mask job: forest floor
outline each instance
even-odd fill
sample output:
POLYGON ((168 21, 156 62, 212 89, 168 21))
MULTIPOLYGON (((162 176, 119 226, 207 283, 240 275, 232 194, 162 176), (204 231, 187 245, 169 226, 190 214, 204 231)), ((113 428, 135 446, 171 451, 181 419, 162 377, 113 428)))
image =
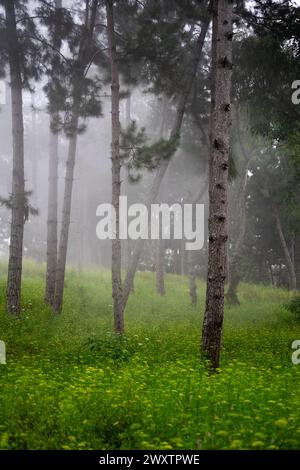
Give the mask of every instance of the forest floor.
POLYGON ((162 298, 156 294, 154 274, 150 273, 139 273, 126 312, 126 334, 121 340, 112 334, 112 311, 109 273, 89 271, 81 275, 70 268, 67 274, 63 314, 55 317, 43 303, 44 269, 27 262, 24 271, 23 296, 23 311, 21 319, 10 318, 4 312, 5 288, 6 281, 4 265, 0 265, 0 338, 7 343, 7 365, 0 365, 0 449, 255 449, 300 448, 300 367, 291 363, 291 343, 300 337, 300 322, 284 307, 289 295, 283 290, 252 285, 242 285, 240 291, 241 306, 226 309, 222 357, 220 373, 210 377, 199 357, 199 345, 205 293, 205 283, 199 283, 199 304, 196 309, 189 304, 188 283, 185 277, 169 275, 166 280, 167 295, 162 298))

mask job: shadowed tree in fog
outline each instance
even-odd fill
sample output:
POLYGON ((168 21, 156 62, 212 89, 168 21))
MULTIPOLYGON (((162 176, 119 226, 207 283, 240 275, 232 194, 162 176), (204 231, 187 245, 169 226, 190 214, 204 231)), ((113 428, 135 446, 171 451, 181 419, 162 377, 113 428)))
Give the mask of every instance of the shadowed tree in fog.
POLYGON ((94 42, 94 34, 98 4, 97 0, 88 0, 85 5, 84 22, 80 29, 80 35, 76 40, 78 47, 78 54, 67 73, 71 75, 70 83, 71 89, 71 104, 68 114, 68 119, 66 131, 69 138, 68 157, 67 155, 64 193, 63 202, 61 227, 58 252, 55 287, 55 292, 53 306, 55 312, 60 312, 62 308, 65 274, 68 244, 71 210, 73 183, 78 132, 82 130, 80 126, 79 121, 81 115, 85 116, 92 115, 96 116, 100 114, 100 106, 95 97, 95 91, 96 83, 86 77, 87 70, 99 50, 94 42))
POLYGON ((228 175, 230 143, 231 109, 232 42, 232 1, 228 0, 214 1, 213 8, 212 66, 211 119, 209 174, 209 223, 208 232, 209 242, 206 305, 203 324, 202 339, 202 351, 209 361, 213 370, 219 367, 219 361, 224 311, 224 290, 226 275, 226 245, 228 236, 227 231, 227 197, 228 175))
POLYGON ((238 286, 241 279, 241 273, 242 255, 246 229, 246 207, 247 187, 249 179, 249 165, 259 147, 254 148, 250 136, 242 132, 242 128, 243 116, 240 112, 237 104, 236 117, 234 124, 236 130, 236 142, 231 143, 234 148, 234 143, 240 155, 239 162, 239 168, 235 183, 234 200, 234 206, 231 212, 232 218, 235 226, 236 232, 233 242, 233 246, 230 251, 228 250, 229 277, 228 282, 228 289, 226 295, 227 301, 231 304, 239 304, 237 292, 238 286), (250 140, 250 144, 247 145, 247 140, 250 140))
MULTIPOLYGON (((202 52, 206 35, 210 21, 210 2, 207 2, 201 26, 201 30, 196 40, 190 37, 190 43, 193 47, 191 55, 186 59, 185 68, 185 74, 182 78, 181 88, 178 92, 176 109, 174 121, 169 139, 169 143, 177 141, 180 135, 181 128, 186 109, 187 103, 198 68, 198 66, 202 56, 202 52)), ((144 240, 139 239, 136 244, 126 275, 123 285, 123 301, 125 309, 130 293, 132 285, 144 245, 144 240)), ((146 201, 148 207, 155 202, 158 195, 160 187, 169 165, 170 158, 161 158, 157 155, 159 163, 146 201)))
MULTIPOLYGON (((156 290, 159 295, 164 296, 165 294, 164 269, 165 269, 164 263, 165 265, 165 253, 164 242, 162 239, 162 230, 160 230, 159 239, 155 243, 155 258, 156 280, 156 290)), ((163 97, 162 108, 162 120, 160 128, 159 139, 163 139, 165 131, 166 123, 167 100, 166 97, 163 97)))
MULTIPOLYGON (((256 13, 244 12, 245 17, 253 27, 254 33, 241 39, 236 45, 236 49, 239 66, 235 79, 235 87, 239 102, 248 108, 251 131, 265 138, 265 147, 269 148, 269 152, 264 150, 261 161, 257 160, 261 168, 255 167, 250 187, 255 190, 264 204, 259 208, 259 200, 256 209, 253 204, 256 212, 261 212, 264 206, 268 208, 264 218, 264 223, 270 220, 271 225, 276 228, 281 245, 287 271, 289 288, 293 291, 296 287, 296 276, 293 256, 289 248, 288 238, 296 239, 297 232, 298 216, 296 209, 299 159, 297 136, 299 137, 299 122, 300 114, 298 108, 292 102, 292 84, 300 72, 299 60, 300 46, 299 26, 300 18, 300 9, 289 0, 285 0, 281 3, 270 0, 266 2, 255 2, 256 13), (272 213, 272 219, 268 216, 272 213)), ((267 262, 267 251, 261 254, 267 262)), ((256 201, 256 193, 252 195, 256 201)), ((269 267, 272 276, 272 266, 269 267)))
POLYGON ((112 131, 111 144, 112 180, 112 204, 115 211, 115 232, 112 241, 112 291, 114 314, 114 325, 116 333, 122 334, 124 329, 123 307, 122 294, 121 265, 121 242, 119 236, 119 199, 121 192, 121 183, 120 174, 121 170, 120 155, 120 133, 119 110, 119 74, 116 49, 113 0, 106 0, 107 24, 107 29, 111 77, 111 127, 112 131))
POLYGON ((1 202, 11 209, 11 225, 8 270, 7 295, 7 311, 19 315, 21 307, 20 303, 21 291, 23 244, 24 225, 30 212, 36 212, 31 207, 28 200, 30 195, 30 191, 25 192, 24 165, 24 134, 22 89, 29 86, 30 78, 38 79, 39 75, 39 63, 38 52, 32 40, 28 35, 28 31, 34 33, 35 27, 27 13, 25 2, 16 2, 12 0, 2 0, 0 4, 4 5, 5 15, 1 20, 3 44, 1 61, 8 61, 11 87, 13 160, 12 167, 12 192, 9 199, 1 202))
POLYGON ((7 296, 7 309, 9 313, 20 314, 20 303, 22 268, 23 245, 23 239, 25 216, 25 196, 24 163, 24 138, 22 88, 21 65, 20 50, 18 40, 16 25, 15 6, 14 1, 10 0, 4 2, 6 16, 7 40, 9 62, 11 85, 12 119, 13 147, 13 168, 12 191, 12 213, 8 273, 7 296))
MULTIPOLYGON (((57 263, 57 233, 58 227, 57 223, 58 207, 58 142, 59 138, 57 129, 53 129, 55 122, 59 120, 58 113, 52 112, 50 115, 49 142, 49 156, 48 179, 48 206, 47 229, 46 279, 45 288, 45 302, 53 305, 55 290, 55 286, 57 263)), ((57 16, 53 33, 53 45, 55 49, 54 53, 58 54, 55 50, 59 51, 61 47, 61 25, 59 22, 60 18, 57 16)), ((53 78, 57 73, 54 67, 59 67, 58 57, 54 56, 51 69, 53 78)), ((58 14, 62 6, 62 0, 55 0, 55 8, 58 14)), ((59 80, 59 76, 55 78, 59 80)))

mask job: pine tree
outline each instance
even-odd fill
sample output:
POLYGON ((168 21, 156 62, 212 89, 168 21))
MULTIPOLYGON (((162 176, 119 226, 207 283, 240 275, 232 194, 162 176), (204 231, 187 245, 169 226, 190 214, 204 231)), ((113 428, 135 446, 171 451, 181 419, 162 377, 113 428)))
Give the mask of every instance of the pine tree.
MULTIPOLYGON (((53 112, 50 116, 49 137, 49 156, 48 179, 48 205, 47 228, 47 241, 45 295, 45 302, 52 305, 54 300, 57 262, 57 236, 58 224, 57 220, 58 212, 58 149, 59 133, 53 128, 58 120, 59 122, 59 116, 57 112, 53 112)), ((53 38, 53 45, 56 51, 60 51, 62 39, 61 36, 61 26, 59 22, 59 18, 55 18, 55 22, 53 38)), ((56 55, 53 56, 51 71, 54 77, 55 69, 59 65, 56 55)), ((55 7, 57 14, 62 7, 62 0, 55 0, 55 7)), ((55 78, 59 80, 59 76, 55 78)))
POLYGON ((94 41, 94 35, 98 5, 98 0, 86 1, 84 16, 84 23, 80 29, 79 37, 75 38, 78 49, 78 54, 74 61, 71 65, 67 64, 69 68, 67 71, 71 78, 71 86, 70 107, 67 111, 67 121, 63 127, 69 138, 68 157, 67 155, 64 193, 62 213, 62 221, 59 242, 53 306, 54 311, 60 313, 62 308, 66 264, 70 223, 73 183, 78 133, 83 130, 79 122, 80 116, 85 116, 92 115, 96 116, 100 114, 100 106, 96 94, 98 89, 96 80, 93 80, 86 77, 87 71, 99 51, 94 41))
POLYGON ((227 226, 227 192, 229 160, 231 113, 231 95, 232 55, 232 9, 233 5, 231 0, 220 0, 214 2, 213 11, 212 65, 213 69, 211 105, 211 145, 209 167, 209 241, 208 267, 206 299, 206 307, 204 316, 202 338, 202 351, 209 361, 213 370, 217 369, 219 365, 224 308, 224 288, 226 276, 226 258, 227 226))
POLYGON ((123 305, 122 292, 121 267, 121 242, 119 236, 119 199, 121 192, 121 181, 120 174, 121 170, 120 153, 120 135, 119 106, 120 94, 119 75, 115 36, 114 13, 114 0, 106 0, 107 28, 111 77, 111 124, 112 132, 111 151, 112 173, 112 204, 115 211, 116 218, 115 222, 116 226, 116 230, 112 242, 112 292, 114 312, 114 325, 116 334, 122 334, 124 330, 123 305))

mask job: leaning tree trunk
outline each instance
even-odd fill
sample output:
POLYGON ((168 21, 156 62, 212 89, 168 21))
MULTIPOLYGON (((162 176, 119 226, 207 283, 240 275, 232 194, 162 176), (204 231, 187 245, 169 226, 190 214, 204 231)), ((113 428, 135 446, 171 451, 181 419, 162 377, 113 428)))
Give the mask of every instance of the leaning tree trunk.
POLYGON ((210 362, 212 369, 215 370, 219 365, 222 329, 224 313, 224 289, 226 273, 227 213, 227 204, 228 168, 230 140, 231 110, 231 99, 230 95, 231 89, 232 63, 232 1, 228 0, 214 1, 213 16, 213 40, 212 51, 213 77, 211 107, 211 135, 209 169, 209 237, 206 306, 204 317, 202 337, 202 350, 205 356, 210 362))
MULTIPOLYGON (((57 261, 57 242, 58 238, 57 234, 58 226, 57 218, 58 210, 58 133, 53 133, 51 125, 59 118, 55 114, 51 116, 49 130, 49 155, 48 178, 48 202, 47 225, 47 235, 46 272, 45 295, 45 302, 53 306, 54 299, 57 261)), ((56 30, 56 38, 53 46, 59 51, 61 46, 60 31, 56 30)), ((55 0, 55 8, 58 9, 62 7, 62 0, 55 0)), ((57 29, 61 27, 58 25, 57 29)))
POLYGON ((121 192, 121 184, 120 173, 121 169, 120 158, 120 134, 119 111, 119 75, 116 48, 114 24, 113 0, 106 0, 107 24, 110 66, 111 72, 111 119, 112 137, 111 150, 112 172, 112 204, 114 208, 116 217, 115 220, 115 230, 114 237, 112 241, 112 291, 114 315, 114 325, 116 334, 122 334, 124 330, 123 305, 122 292, 121 265, 121 241, 119 235, 119 199, 121 192))
MULTIPOLYGON (((131 255, 131 241, 128 237, 123 243, 123 247, 122 251, 124 254, 124 267, 127 271, 131 255)), ((129 130, 131 123, 131 93, 129 93, 126 100, 125 113, 125 125, 127 130, 129 130)), ((128 166, 124 165, 124 180, 123 187, 124 195, 126 195, 129 202, 130 184, 130 179, 129 170, 128 166)))
POLYGON ((197 280, 196 271, 196 261, 195 252, 192 250, 188 252, 188 268, 189 288, 189 292, 191 304, 195 306, 197 303, 197 285, 196 278, 197 280))
POLYGON ((53 303, 53 309, 55 313, 60 313, 62 309, 64 286, 66 264, 68 244, 71 210, 74 173, 76 157, 76 153, 80 104, 82 97, 82 82, 85 76, 86 67, 89 63, 90 59, 88 54, 93 37, 98 4, 98 0, 93 0, 91 7, 87 1, 86 4, 85 29, 80 43, 78 57, 74 72, 73 99, 73 104, 71 114, 70 131, 71 133, 69 141, 68 154, 66 164, 66 172, 62 214, 61 229, 59 242, 57 264, 55 284, 55 291, 53 303))
MULTIPOLYGON (((162 230, 160 230, 159 239, 155 243, 155 260, 156 282, 156 291, 159 295, 163 296, 165 295, 164 268, 165 270, 164 263, 164 258, 165 252, 164 247, 164 243, 162 239, 162 230)), ((162 120, 159 133, 159 138, 160 140, 164 138, 165 129, 166 123, 167 99, 164 95, 163 99, 162 114, 162 120)))
POLYGON ((296 290, 297 284, 295 269, 294 264, 293 264, 285 238, 283 231, 280 217, 278 209, 274 204, 273 206, 274 216, 275 218, 276 226, 281 243, 286 263, 288 271, 289 288, 290 292, 296 290))
POLYGON ((57 263, 56 267, 55 290, 53 304, 53 308, 56 313, 60 313, 62 308, 65 273, 68 243, 70 221, 74 172, 76 156, 78 119, 78 114, 76 110, 73 116, 72 124, 73 134, 70 138, 66 166, 65 186, 62 213, 61 230, 60 234, 57 263))
POLYGON ((57 229, 58 225, 57 221, 58 205, 58 134, 54 134, 50 128, 49 147, 49 159, 48 182, 48 206, 47 229, 47 248, 46 271, 45 302, 51 305, 53 304, 55 291, 56 270, 57 266, 57 229))
MULTIPOLYGON (((188 254, 188 267, 189 289, 189 293, 192 306, 197 304, 197 285, 196 278, 197 280, 196 263, 196 252, 192 249, 188 254)), ((198 193, 194 199, 192 204, 196 204, 201 202, 204 196, 207 191, 208 185, 208 179, 206 179, 203 186, 198 193)))
POLYGON ((231 261, 229 264, 229 283, 226 298, 230 304, 234 305, 239 304, 239 300, 237 294, 237 290, 240 280, 240 271, 241 253, 245 234, 246 224, 246 201, 245 199, 247 182, 248 178, 248 168, 246 167, 245 173, 242 178, 239 189, 237 197, 237 201, 238 205, 237 215, 236 219, 239 226, 238 231, 238 235, 236 240, 232 257, 231 261))
MULTIPOLYGON (((178 102, 175 120, 169 139, 171 141, 178 137, 180 133, 187 102, 197 71, 201 58, 206 35, 210 22, 211 15, 210 14, 210 1, 208 8, 207 16, 202 25, 201 31, 196 42, 196 46, 192 60, 191 69, 178 102)), ((123 286, 123 308, 125 309, 128 300, 139 261, 144 245, 144 239, 139 239, 136 243, 135 249, 132 255, 130 264, 127 271, 123 286)), ((146 203, 148 211, 152 203, 155 203, 161 184, 168 167, 170 159, 163 159, 154 177, 146 203)))
POLYGON ((19 49, 16 25, 15 10, 15 5, 13 0, 6 0, 4 4, 5 7, 9 65, 10 69, 11 87, 12 119, 13 162, 12 187, 12 202, 11 225, 8 270, 7 295, 7 312, 18 315, 20 311, 21 284, 22 272, 23 241, 25 214, 25 203, 26 196, 25 191, 24 168, 24 135, 23 120, 22 97, 22 84, 19 49))

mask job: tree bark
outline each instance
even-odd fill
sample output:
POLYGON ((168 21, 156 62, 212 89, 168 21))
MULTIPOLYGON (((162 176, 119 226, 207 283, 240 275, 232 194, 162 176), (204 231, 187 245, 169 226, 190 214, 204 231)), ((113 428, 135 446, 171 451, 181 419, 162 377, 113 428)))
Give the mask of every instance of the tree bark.
POLYGON ((111 78, 111 123, 112 135, 111 150, 112 172, 112 204, 114 208, 116 216, 115 225, 115 235, 112 241, 112 291, 114 315, 114 326, 116 334, 122 334, 124 329, 122 287, 121 270, 121 241, 119 235, 119 199, 121 192, 121 183, 120 174, 121 170, 120 155, 120 133, 119 110, 119 75, 116 51, 116 46, 114 26, 114 21, 113 0, 106 0, 107 25, 111 78))
POLYGON ((276 205, 273 205, 274 214, 276 225, 276 226, 281 243, 288 271, 289 286, 289 290, 292 291, 296 290, 297 284, 295 269, 289 251, 285 238, 283 231, 280 217, 278 209, 276 205))
POLYGON ((26 196, 25 191, 24 168, 24 132, 23 121, 22 84, 20 60, 18 39, 16 26, 15 7, 15 2, 12 0, 7 0, 3 3, 5 8, 8 48, 8 53, 11 83, 12 123, 13 163, 12 188, 12 201, 11 224, 8 270, 7 295, 6 304, 8 312, 16 315, 20 314, 21 304, 20 306, 22 270, 23 242, 25 215, 25 204, 26 196))
POLYGON ((212 52, 213 80, 211 102, 211 134, 209 168, 209 228, 208 266, 206 300, 206 308, 204 316, 202 336, 202 351, 210 363, 213 371, 219 367, 222 329, 224 313, 224 289, 226 274, 227 213, 227 204, 228 168, 230 141, 231 109, 231 100, 230 96, 231 88, 232 64, 232 1, 228 0, 214 1, 213 12, 213 35, 212 52))
POLYGON ((85 69, 89 62, 89 55, 88 53, 93 36, 94 29, 98 4, 98 0, 93 0, 91 7, 87 1, 86 3, 85 30, 80 43, 77 62, 74 68, 75 71, 73 91, 73 105, 71 115, 71 121, 70 125, 71 133, 69 144, 66 169, 64 195, 63 204, 61 229, 59 242, 55 286, 55 291, 53 305, 53 312, 60 313, 62 309, 64 285, 69 233, 71 210, 74 172, 76 157, 77 138, 78 134, 79 108, 82 92, 82 81, 85 75, 85 69))
MULTIPOLYGON (((210 5, 209 3, 207 16, 202 25, 201 31, 198 37, 194 54, 192 61, 191 71, 183 88, 182 94, 179 98, 177 106, 175 119, 169 140, 176 138, 180 133, 182 123, 186 108, 186 104, 194 81, 201 58, 206 35, 210 22, 211 17, 210 12, 210 5)), ((140 257, 142 253, 144 245, 144 239, 139 239, 136 243, 134 252, 133 252, 123 285, 123 308, 125 309, 128 300, 140 257)), ((161 161, 160 165, 154 177, 146 202, 147 209, 149 210, 151 204, 155 203, 161 184, 167 170, 170 161, 166 159, 161 161)))
MULTIPOLYGON (((47 239, 46 243, 47 247, 46 260, 46 269, 45 298, 45 303, 53 305, 55 292, 56 271, 57 265, 57 247, 58 237, 57 233, 58 227, 57 217, 58 213, 58 133, 53 133, 50 121, 49 132, 49 155, 48 178, 48 202, 47 225, 47 239)), ((59 51, 61 47, 60 31, 57 31, 54 47, 59 51)), ((58 9, 62 7, 62 0, 55 0, 55 8, 58 9)), ((59 117, 54 115, 51 117, 51 121, 55 121, 59 117)))

